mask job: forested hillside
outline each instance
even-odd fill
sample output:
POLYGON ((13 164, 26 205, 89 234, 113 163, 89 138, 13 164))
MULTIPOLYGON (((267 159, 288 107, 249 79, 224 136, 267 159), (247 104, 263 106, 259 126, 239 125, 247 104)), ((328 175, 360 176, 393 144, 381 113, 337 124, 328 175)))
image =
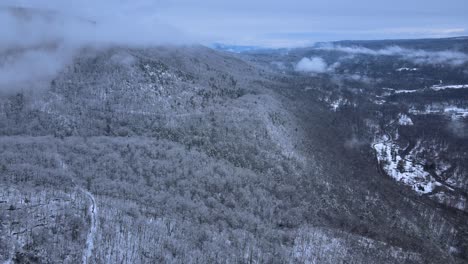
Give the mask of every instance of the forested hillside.
MULTIPOLYGON (((404 103, 411 97, 398 98, 399 94, 384 89, 391 78, 384 72, 375 73, 375 82, 350 77, 357 66, 343 63, 336 67, 338 73, 299 74, 289 63, 298 61, 306 51, 300 49, 286 55, 282 52, 236 55, 199 46, 161 46, 141 49, 122 47, 99 49, 84 49, 42 89, 32 92, 27 88, 5 92, 0 97, 0 260, 6 263, 390 263, 465 263, 468 259, 468 222, 466 204, 458 205, 466 194, 466 137, 452 137, 443 142, 437 132, 430 132, 423 121, 425 115, 414 114, 423 102, 404 103), (444 179, 437 179, 455 190, 441 189, 448 195, 422 195, 388 176, 373 146, 386 143, 417 160, 437 157, 438 162, 421 164, 444 179), (402 114, 410 115, 415 127, 406 126, 407 120, 399 125, 391 122, 402 114), (439 149, 422 151, 423 144, 443 147, 450 156, 439 149), (278 60, 285 64, 285 68, 278 68, 278 60)), ((322 51, 324 58, 335 56, 333 52, 322 51)), ((452 81, 465 79, 460 72, 452 81)), ((430 122, 450 122, 442 118, 430 122)), ((467 122, 465 116, 456 122, 467 122)))

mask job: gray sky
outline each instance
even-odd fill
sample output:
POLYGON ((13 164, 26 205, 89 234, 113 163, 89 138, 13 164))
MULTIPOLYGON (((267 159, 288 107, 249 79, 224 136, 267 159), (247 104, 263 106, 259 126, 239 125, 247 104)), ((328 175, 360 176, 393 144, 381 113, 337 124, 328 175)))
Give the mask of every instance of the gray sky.
MULTIPOLYGON (((197 0, 77 0, 73 1, 59 0, 1 0, 2 4, 58 10, 63 13, 87 18, 108 23, 118 22, 119 27, 125 24, 127 28, 138 27, 145 27, 141 32, 146 35, 155 30, 173 31, 188 36, 193 40, 207 43, 214 42, 221 42, 230 44, 272 46, 278 47, 287 46, 302 46, 318 41, 349 39, 413 38, 430 37, 442 37, 468 35, 468 0, 386 0, 290 0, 286 1, 264 0, 197 0), (161 25, 170 25, 169 29, 162 29, 161 25)), ((160 36, 168 36, 166 32, 160 36)))

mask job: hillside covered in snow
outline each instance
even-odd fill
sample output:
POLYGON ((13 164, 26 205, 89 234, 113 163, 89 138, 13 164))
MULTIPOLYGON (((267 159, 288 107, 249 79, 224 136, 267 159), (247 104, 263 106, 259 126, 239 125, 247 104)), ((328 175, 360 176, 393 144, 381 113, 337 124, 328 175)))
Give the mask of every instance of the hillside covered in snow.
POLYGON ((12 263, 465 263, 468 259, 468 208, 466 202, 468 187, 467 83, 466 64, 452 58, 441 60, 439 45, 450 48, 465 45, 459 52, 467 52, 466 40, 446 39, 395 43, 379 42, 338 43, 286 52, 274 50, 231 53, 196 45, 135 48, 120 46, 81 49, 67 65, 33 92, 28 86, 2 91, 0 98, 0 262, 12 263), (424 49, 423 57, 408 57, 408 50, 424 49), (310 58, 306 67, 298 71, 296 65, 305 57, 310 58), (320 62, 319 67, 307 68, 312 61, 320 62), (438 63, 427 63, 430 58, 439 58, 438 63), (399 44, 400 49, 385 49, 399 44))

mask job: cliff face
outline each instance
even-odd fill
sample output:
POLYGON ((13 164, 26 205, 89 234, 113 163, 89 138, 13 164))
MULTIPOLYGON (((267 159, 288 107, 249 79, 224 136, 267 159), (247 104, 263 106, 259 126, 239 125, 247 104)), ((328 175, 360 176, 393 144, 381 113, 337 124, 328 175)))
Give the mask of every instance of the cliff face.
POLYGON ((259 58, 217 52, 203 47, 191 46, 142 49, 117 48, 83 51, 40 93, 29 94, 25 91, 0 97, 0 207, 3 211, 0 232, 0 256, 2 261, 32 262, 139 263, 338 263, 346 261, 353 263, 462 263, 467 257, 466 215, 443 207, 431 200, 401 186, 379 172, 371 141, 373 133, 379 133, 378 122, 372 131, 374 119, 353 109, 361 98, 336 87, 328 77, 306 77, 291 73, 279 73, 259 62, 259 58), (330 107, 330 102, 339 102, 337 107, 330 107))

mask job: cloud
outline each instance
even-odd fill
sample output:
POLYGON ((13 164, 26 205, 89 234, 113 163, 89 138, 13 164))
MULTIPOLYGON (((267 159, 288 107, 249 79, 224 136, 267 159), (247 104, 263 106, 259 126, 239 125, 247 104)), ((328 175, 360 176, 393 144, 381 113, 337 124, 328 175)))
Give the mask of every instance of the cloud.
POLYGON ((459 138, 468 138, 468 126, 464 121, 463 119, 457 119, 455 118, 450 121, 448 125, 448 130, 454 135, 459 138))
POLYGON ((0 40, 0 49, 4 49, 7 47, 27 47, 41 45, 45 43, 56 43, 72 45, 105 45, 107 44, 140 46, 172 43, 179 44, 190 42, 190 37, 181 31, 150 16, 136 18, 131 16, 123 17, 121 15, 96 17, 96 16, 88 17, 79 13, 75 14, 70 14, 68 10, 64 12, 53 10, 11 7, 0 8, 0 22, 2 25, 2 37, 0 40))
POLYGON ((345 148, 350 149, 358 149, 365 146, 368 146, 368 142, 364 141, 365 140, 360 139, 355 135, 352 136, 352 137, 346 140, 344 144, 345 148))
POLYGON ((5 55, 1 58, 0 71, 0 91, 4 92, 8 92, 25 89, 32 87, 39 82, 46 81, 50 78, 54 77, 66 64, 69 57, 70 59, 70 51, 61 49, 59 50, 55 49, 53 50, 28 50, 11 54, 5 55))
POLYGON ((397 46, 392 46, 381 49, 375 50, 359 46, 354 46, 350 47, 337 45, 326 45, 319 48, 321 50, 338 51, 350 54, 362 54, 376 56, 399 56, 409 60, 417 64, 445 64, 455 66, 459 66, 463 64, 468 62, 468 54, 456 51, 447 50, 443 51, 431 51, 411 49, 404 48, 397 46))
POLYGON ((295 70, 299 72, 323 73, 326 72, 328 67, 326 62, 321 58, 319 57, 307 58, 305 57, 299 61, 295 67, 295 70))
MULTIPOLYGON (((183 44, 190 43, 191 38, 174 28, 155 19, 151 16, 145 16, 137 17, 130 14, 126 18, 118 12, 114 14, 106 14, 104 10, 102 16, 95 12, 86 11, 82 6, 75 12, 64 5, 60 6, 58 2, 48 1, 57 5, 58 10, 41 9, 48 2, 38 0, 34 8, 12 7, 0 7, 0 35, 0 92, 31 88, 35 81, 50 79, 69 63, 75 54, 83 47, 101 48, 112 45, 127 46, 146 46, 166 44, 183 44)), ((94 11, 92 3, 89 9, 94 11)))

